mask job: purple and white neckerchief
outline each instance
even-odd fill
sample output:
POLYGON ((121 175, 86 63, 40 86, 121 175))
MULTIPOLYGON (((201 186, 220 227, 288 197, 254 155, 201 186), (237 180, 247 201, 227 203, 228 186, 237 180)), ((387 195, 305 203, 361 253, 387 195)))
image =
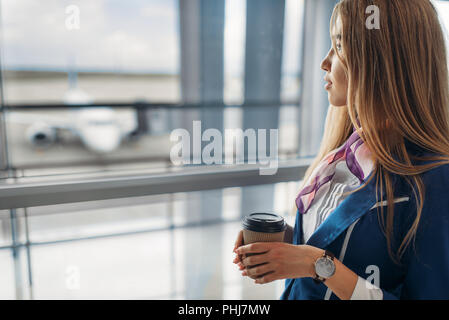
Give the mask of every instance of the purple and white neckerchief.
POLYGON ((297 196, 296 203, 299 213, 304 214, 309 210, 314 200, 319 189, 328 184, 329 185, 335 174, 337 164, 342 161, 346 162, 347 167, 352 174, 358 178, 361 184, 362 184, 372 171, 374 167, 374 163, 372 159, 371 154, 368 148, 355 129, 352 134, 344 144, 327 155, 319 164, 312 173, 304 187, 297 196))

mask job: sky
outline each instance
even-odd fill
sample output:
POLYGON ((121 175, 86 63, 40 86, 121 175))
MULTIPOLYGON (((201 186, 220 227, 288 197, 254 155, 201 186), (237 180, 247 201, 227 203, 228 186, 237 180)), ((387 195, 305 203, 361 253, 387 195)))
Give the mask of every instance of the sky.
POLYGON ((150 70, 154 72, 175 73, 178 69, 178 23, 177 0, 129 0, 125 1, 113 0, 1 0, 3 49, 2 54, 4 66, 30 66, 40 68, 64 68, 74 65, 81 68, 143 71, 150 70), (68 29, 65 22, 73 12, 66 13, 66 8, 70 5, 76 5, 79 9, 79 29, 68 29))
MULTIPOLYGON (((177 73, 179 69, 179 31, 178 0, 9 0, 0 0, 1 9, 3 46, 2 53, 3 65, 7 68, 22 68, 57 69, 76 68, 100 70, 148 72, 161 73, 177 73), (66 8, 72 4, 79 8, 79 29, 69 30, 66 26, 66 21, 72 12, 67 13, 66 8)), ((241 74, 243 69, 244 56, 246 13, 246 0, 226 0, 225 41, 225 63, 228 73, 241 74)), ((290 73, 296 73, 299 63, 299 42, 301 4, 303 0, 286 0, 286 37, 289 41, 284 41, 284 69, 290 73)))

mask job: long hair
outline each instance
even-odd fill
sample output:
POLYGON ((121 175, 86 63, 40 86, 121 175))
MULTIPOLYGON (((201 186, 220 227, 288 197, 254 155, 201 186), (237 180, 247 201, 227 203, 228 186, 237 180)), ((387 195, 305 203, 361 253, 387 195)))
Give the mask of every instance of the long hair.
POLYGON ((341 42, 343 49, 343 55, 338 54, 333 41, 334 49, 345 67, 348 81, 347 107, 329 107, 326 128, 319 153, 306 173, 305 181, 323 157, 344 142, 355 128, 371 151, 376 165, 372 177, 376 179, 376 197, 382 202, 385 193, 387 202, 387 215, 384 214, 384 208, 380 205, 379 221, 386 236, 389 254, 394 261, 398 263, 409 245, 415 238, 423 207, 425 190, 421 174, 438 166, 449 163, 449 90, 447 58, 444 34, 437 13, 430 0, 341 0, 334 9, 331 21, 331 33, 335 26, 337 18, 341 19, 341 42), (394 254, 393 249, 394 194, 393 175, 401 175, 410 186, 417 205, 416 218, 394 254), (366 21, 369 16, 366 11, 371 4, 379 8, 380 29, 371 29, 366 27, 366 21), (406 140, 430 152, 432 156, 418 158, 408 153, 405 143, 406 140), (425 164, 419 164, 414 160, 426 160, 425 164))

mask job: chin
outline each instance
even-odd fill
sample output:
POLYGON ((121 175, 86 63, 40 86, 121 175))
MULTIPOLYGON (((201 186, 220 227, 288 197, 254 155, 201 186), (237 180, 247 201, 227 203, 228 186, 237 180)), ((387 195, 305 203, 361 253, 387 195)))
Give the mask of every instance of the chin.
POLYGON ((347 102, 346 99, 338 98, 333 95, 329 91, 328 97, 329 103, 333 106, 338 107, 342 107, 346 106, 347 102))
POLYGON ((331 99, 329 97, 329 101, 330 105, 334 106, 335 107, 345 107, 346 105, 346 101, 331 99))
POLYGON ((332 106, 340 108, 341 107, 346 107, 346 104, 337 104, 330 102, 330 103, 332 106))

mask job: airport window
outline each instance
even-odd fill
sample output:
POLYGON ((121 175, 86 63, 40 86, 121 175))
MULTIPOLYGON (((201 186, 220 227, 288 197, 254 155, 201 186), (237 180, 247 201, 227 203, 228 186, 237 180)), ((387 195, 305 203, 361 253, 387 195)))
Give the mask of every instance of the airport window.
MULTIPOLYGON (((198 272, 206 261, 193 264, 185 259, 192 247, 201 245, 203 250, 215 252, 217 261, 229 261, 231 252, 227 248, 243 215, 255 210, 272 210, 290 219, 300 174, 306 167, 306 162, 296 163, 316 151, 318 138, 303 144, 303 89, 305 41, 313 41, 305 32, 305 0, 265 1, 243 0, 189 1, 183 0, 115 1, 24 1, 0 0, 2 37, 1 82, 2 147, 0 153, 2 172, 0 188, 8 194, 0 192, 0 251, 2 277, 8 277, 0 292, 0 297, 26 299, 69 298, 245 298, 249 292, 227 265, 223 267, 218 289, 211 287, 209 280, 216 276, 214 268, 206 278, 198 272), (195 149, 190 150, 190 164, 174 164, 170 157, 174 143, 169 136, 177 129, 185 130, 195 142, 195 124, 198 120, 201 124, 199 148, 202 153, 206 147, 201 139, 208 129, 217 129, 222 139, 222 167, 196 161, 195 149), (254 136, 257 142, 266 130, 266 146, 259 143, 254 151, 272 149, 269 130, 278 130, 279 174, 264 178, 251 165, 251 147, 243 148, 235 138, 239 132, 248 132, 247 142, 254 136), (242 170, 251 175, 245 181, 239 177, 238 150, 244 150, 242 170), (9 187, 35 191, 17 196, 9 187), (202 177, 208 174, 218 187, 212 188, 202 177), (203 189, 185 179, 185 174, 198 180, 203 189), (160 249, 151 248, 152 243, 163 243, 160 249), (158 282, 154 282, 154 273, 159 274, 158 282), (148 191, 142 181, 149 181, 148 191)), ((261 298, 277 298, 281 286, 273 284, 258 292, 261 298)), ((317 132, 325 119, 320 115, 308 122, 317 132)))
POLYGON ((64 102, 64 97, 77 94, 76 89, 94 101, 116 102, 121 101, 131 102, 138 99, 154 101, 179 101, 178 76, 179 72, 178 23, 177 1, 173 0, 128 1, 126 4, 120 1, 43 1, 39 3, 28 1, 2 0, 3 57, 4 101, 8 104, 27 103, 31 104, 64 102))
MULTIPOLYGON (((171 165, 170 150, 174 143, 169 140, 169 134, 176 128, 190 128, 194 119, 202 120, 204 129, 279 129, 279 152, 282 159, 296 157, 299 149, 299 101, 301 89, 302 68, 303 1, 292 0, 262 5, 246 0, 221 0, 197 6, 186 1, 168 0, 130 1, 125 4, 118 1, 44 1, 38 5, 31 1, 2 0, 1 4, 2 16, 2 102, 4 106, 8 165, 20 176, 31 176, 114 170, 148 167, 164 170, 171 165), (273 20, 272 24, 264 24, 257 16, 273 20)), ((231 137, 225 136, 223 141, 225 152, 230 149, 231 137)))
POLYGON ((178 3, 174 0, 129 1, 125 4, 119 1, 44 1, 38 4, 32 1, 15 1, 5 0, 1 2, 2 18, 2 70, 3 104, 8 107, 6 118, 9 166, 21 171, 20 175, 52 174, 57 173, 102 170, 95 164, 101 162, 100 167, 139 161, 151 162, 150 166, 166 157, 168 139, 163 131, 164 115, 157 111, 139 113, 139 119, 146 122, 146 118, 151 116, 152 138, 145 134, 145 129, 138 125, 136 109, 128 107, 143 102, 178 103, 180 98, 179 77, 179 56, 178 3), (69 105, 80 105, 94 103, 107 108, 80 109, 69 105), (113 108, 108 105, 123 104, 124 108, 113 108), (142 145, 141 139, 152 141, 142 145), (27 110, 14 107, 29 106, 27 110))
MULTIPOLYGON (((34 207, 16 210, 16 245, 21 267, 13 264, 8 250, 0 250, 1 268, 1 277, 8 277, 0 290, 0 297, 14 298, 13 286, 6 285, 14 282, 14 272, 18 272, 19 283, 23 287, 22 298, 46 299, 94 299, 99 297, 107 299, 149 299, 244 298, 254 294, 250 283, 242 282, 233 269, 231 247, 234 236, 241 223, 240 191, 234 188, 224 188, 222 208, 216 208, 221 224, 202 214, 198 207, 198 198, 202 196, 202 192, 175 193, 156 196, 34 207)), ((298 186, 296 182, 273 185, 275 202, 274 210, 288 219, 291 224, 294 217, 288 213, 292 208, 286 204, 285 198, 292 197, 298 186)), ((281 290, 281 283, 257 289, 261 298, 275 298, 281 290)))

